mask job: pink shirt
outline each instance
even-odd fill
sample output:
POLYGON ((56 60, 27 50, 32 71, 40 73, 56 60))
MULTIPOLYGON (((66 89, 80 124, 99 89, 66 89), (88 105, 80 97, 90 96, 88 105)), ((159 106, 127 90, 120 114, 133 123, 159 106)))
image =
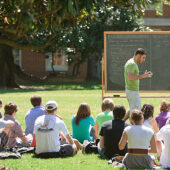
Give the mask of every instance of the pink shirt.
POLYGON ((16 124, 12 127, 11 127, 10 131, 10 135, 8 143, 8 147, 11 148, 16 146, 16 138, 18 137, 20 138, 24 136, 24 133, 19 122, 18 121, 14 119, 15 118, 10 115, 5 114, 3 119, 6 120, 10 120, 14 122, 16 124))

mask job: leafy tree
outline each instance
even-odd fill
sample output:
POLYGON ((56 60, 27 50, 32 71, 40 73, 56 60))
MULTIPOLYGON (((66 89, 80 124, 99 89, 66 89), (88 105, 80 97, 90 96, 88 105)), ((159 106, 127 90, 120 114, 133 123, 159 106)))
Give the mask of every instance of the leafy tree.
MULTIPOLYGON (((94 18, 85 23, 79 23, 75 24, 73 28, 65 29, 62 33, 62 37, 60 41, 56 42, 57 45, 63 47, 71 47, 75 49, 74 51, 69 54, 75 53, 74 54, 74 55, 78 53, 79 57, 71 59, 77 62, 74 66, 73 71, 73 75, 78 75, 79 73, 79 68, 82 63, 88 58, 93 55, 96 59, 96 62, 100 60, 102 55, 103 55, 104 39, 104 31, 139 31, 144 29, 144 27, 139 24, 139 21, 140 15, 135 12, 136 11, 131 11, 130 7, 119 8, 115 6, 110 7, 107 6, 103 7, 97 7, 95 10, 94 18)), ((89 76, 93 76, 91 72, 90 71, 88 75, 89 76)), ((88 71, 92 70, 88 69, 88 71)))
POLYGON ((33 50, 36 51, 42 51, 50 46, 55 40, 58 35, 58 40, 60 39, 60 35, 58 34, 62 29, 71 27, 77 23, 86 23, 91 17, 91 19, 95 17, 95 7, 116 5, 119 7, 130 7, 131 10, 141 12, 144 7, 153 0, 113 0, 115 1, 107 0, 68 0, 9 0, 0 0, 0 64, 0 86, 16 86, 14 75, 15 67, 13 62, 12 53, 12 48, 33 50))

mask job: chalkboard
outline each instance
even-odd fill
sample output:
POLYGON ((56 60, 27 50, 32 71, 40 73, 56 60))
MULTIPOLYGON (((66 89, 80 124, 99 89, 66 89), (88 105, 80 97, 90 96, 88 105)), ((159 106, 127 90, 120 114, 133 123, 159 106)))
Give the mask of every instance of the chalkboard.
POLYGON ((135 52, 137 48, 143 48, 147 53, 146 59, 144 63, 138 65, 139 67, 140 74, 143 74, 147 70, 152 72, 153 76, 150 78, 140 80, 140 90, 150 90, 148 91, 157 90, 170 90, 170 32, 104 32, 104 47, 105 61, 104 65, 105 73, 105 91, 107 92, 119 90, 125 90, 124 73, 124 66, 127 60, 133 57, 135 52))

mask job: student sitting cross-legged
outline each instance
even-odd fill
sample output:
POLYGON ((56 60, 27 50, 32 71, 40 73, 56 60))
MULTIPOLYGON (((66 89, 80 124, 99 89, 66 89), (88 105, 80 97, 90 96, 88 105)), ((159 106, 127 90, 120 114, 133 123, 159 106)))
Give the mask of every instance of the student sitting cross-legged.
POLYGON ((32 135, 30 134, 29 133, 26 137, 25 135, 20 124, 16 119, 15 121, 15 117, 17 112, 17 106, 14 102, 10 102, 6 104, 4 108, 5 112, 3 119, 4 120, 12 120, 10 121, 14 122, 14 126, 10 128, 10 135, 8 143, 8 147, 11 148, 18 146, 16 145, 25 146, 30 146, 30 144, 32 140, 32 135))
POLYGON ((127 153, 122 161, 122 162, 126 168, 130 169, 135 168, 147 168, 152 169, 153 167, 153 161, 151 157, 148 153, 157 153, 155 139, 153 130, 143 125, 144 118, 143 115, 142 111, 136 109, 131 111, 133 112, 130 114, 130 118, 133 123, 134 124, 125 128, 120 141, 119 145, 119 149, 122 150, 125 148, 127 141, 128 143, 128 153, 127 153))
POLYGON ((48 155, 50 158, 55 152, 56 157, 60 157, 71 156, 75 155, 77 152, 77 148, 66 127, 65 123, 56 115, 57 111, 58 105, 55 101, 48 101, 45 106, 46 111, 46 115, 41 116, 36 119, 35 123, 34 130, 36 141, 36 147, 35 151, 36 155, 39 155, 44 153, 48 155), (61 145, 60 142, 60 133, 62 132, 66 139, 68 144, 65 144, 61 145))
POLYGON ((7 146, 8 140, 10 133, 10 128, 14 126, 15 125, 13 121, 9 120, 7 121, 0 119, 0 152, 4 150, 3 149, 7 146))
POLYGON ((105 98, 103 101, 101 106, 102 112, 97 115, 94 127, 95 131, 95 138, 96 140, 99 136, 99 133, 102 125, 103 123, 109 120, 113 120, 114 118, 113 114, 114 104, 112 100, 113 99, 105 98))
POLYGON ((156 134, 158 140, 163 141, 162 145, 163 147, 162 146, 162 151, 160 157, 160 163, 163 169, 164 168, 168 168, 166 169, 170 168, 170 117, 167 121, 166 125, 162 127, 158 133, 157 132, 157 136, 156 134))
POLYGON ((123 156, 125 155, 127 151, 127 147, 126 147, 122 150, 121 151, 118 147, 119 142, 123 132, 124 128, 128 126, 129 125, 122 120, 124 117, 126 112, 125 107, 120 105, 116 105, 113 110, 114 120, 107 121, 102 125, 100 133, 99 132, 100 137, 100 141, 98 144, 98 150, 99 154, 103 157, 109 158, 109 159, 113 157, 117 154, 121 156, 123 156))
POLYGON ((160 105, 160 112, 155 118, 155 119, 157 122, 160 130, 166 123, 166 122, 170 117, 170 112, 169 108, 170 102, 166 101, 162 101, 160 105))
POLYGON ((27 113, 25 117, 25 121, 26 125, 25 134, 28 135, 26 134, 31 134, 33 135, 34 124, 36 119, 40 116, 45 115, 45 109, 42 105, 42 100, 41 96, 37 95, 33 95, 30 99, 30 101, 33 106, 34 107, 30 109, 27 113))
POLYGON ((95 140, 93 139, 94 134, 91 134, 90 136, 90 131, 91 127, 93 127, 95 123, 93 117, 92 118, 91 113, 90 106, 86 103, 81 103, 79 107, 76 115, 72 117, 72 126, 73 138, 77 139, 80 143, 83 143, 85 139, 86 140, 91 141, 95 140))

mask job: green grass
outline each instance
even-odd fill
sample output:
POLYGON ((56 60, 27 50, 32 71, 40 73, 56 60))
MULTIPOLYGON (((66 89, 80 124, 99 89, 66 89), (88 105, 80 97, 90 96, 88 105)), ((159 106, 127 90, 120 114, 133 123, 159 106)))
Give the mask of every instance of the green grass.
POLYGON ((100 82, 73 82, 75 83, 69 82, 56 82, 54 83, 44 83, 28 84, 30 83, 25 84, 21 84, 21 87, 28 88, 36 88, 49 89, 66 90, 70 89, 73 90, 97 90, 101 89, 101 85, 102 86, 100 82))
MULTIPOLYGON (((32 107, 30 103, 30 97, 34 94, 38 94, 42 96, 43 101, 43 105, 49 100, 56 100, 59 105, 58 114, 62 117, 68 128, 71 134, 71 121, 72 115, 76 114, 79 104, 83 102, 87 102, 90 106, 93 117, 95 118, 98 113, 101 112, 101 102, 102 100, 101 95, 102 93, 100 84, 87 84, 83 86, 83 84, 70 84, 72 83, 68 84, 62 85, 61 84, 62 88, 58 88, 57 84, 53 89, 49 90, 49 86, 47 84, 47 90, 42 90, 44 89, 39 90, 33 89, 28 90, 16 89, 4 90, 0 90, 0 97, 3 101, 3 105, 9 101, 15 101, 18 106, 18 111, 16 115, 16 118, 21 124, 24 130, 25 128, 25 124, 24 117, 28 110, 32 107), (78 85, 83 88, 81 89, 77 88, 78 85), (73 89, 75 90, 69 90, 69 88, 73 89), (57 88, 59 90, 53 90, 57 88)), ((68 158, 45 159, 41 159, 33 158, 33 154, 28 154, 22 155, 22 158, 17 160, 10 159, 6 160, 1 160, 0 164, 12 169, 25 169, 23 170, 32 169, 40 169, 44 170, 61 169, 69 169, 94 170, 112 169, 113 167, 107 164, 107 161, 100 159, 98 155, 93 154, 89 155, 85 155, 80 152, 75 156, 68 158)), ((148 98, 146 99, 142 98, 142 104, 147 103, 152 103, 155 107, 155 115, 159 113, 159 106, 162 99, 160 98, 153 98, 155 99, 148 98)), ((128 111, 128 104, 126 98, 113 98, 115 104, 121 104, 125 106, 128 111)), ((2 108, 0 112, 4 112, 2 108)), ((170 101, 168 97, 166 100, 170 101)))

